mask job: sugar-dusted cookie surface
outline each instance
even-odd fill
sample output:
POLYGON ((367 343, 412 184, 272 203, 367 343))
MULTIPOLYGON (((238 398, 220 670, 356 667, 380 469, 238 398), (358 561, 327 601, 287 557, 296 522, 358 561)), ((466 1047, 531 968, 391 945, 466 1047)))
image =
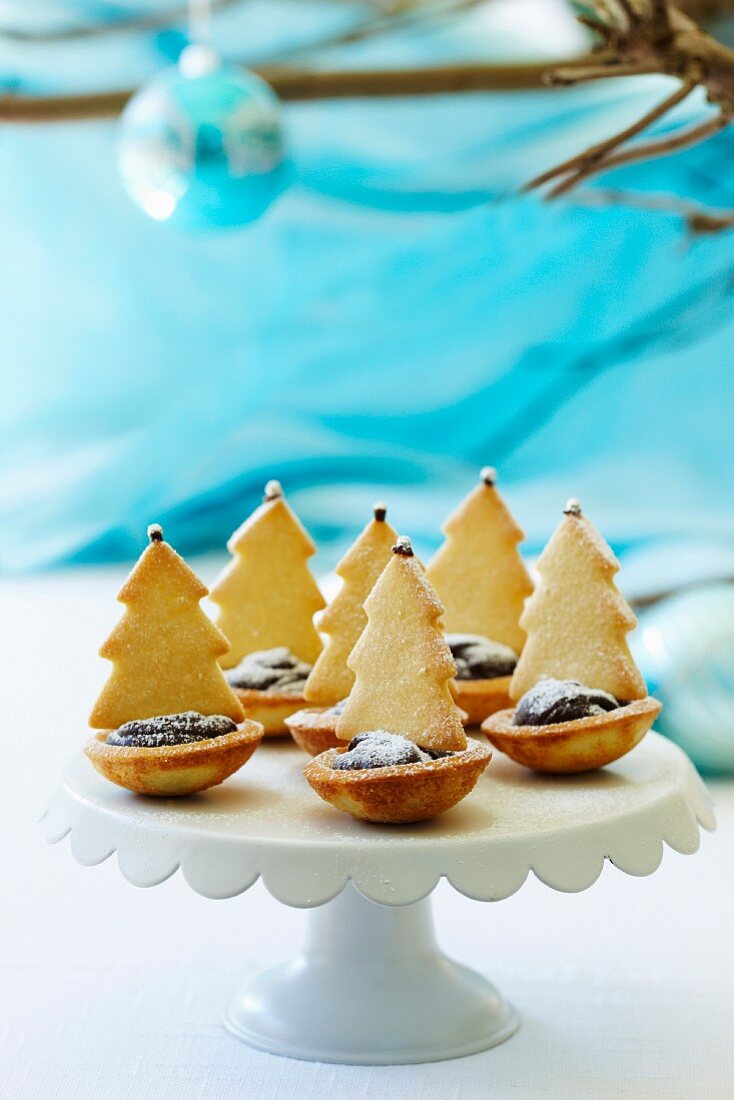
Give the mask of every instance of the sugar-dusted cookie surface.
POLYGON ((228 650, 228 642, 201 609, 199 602, 207 593, 207 589, 169 544, 163 541, 161 527, 154 525, 149 528, 149 543, 118 594, 118 598, 126 607, 123 617, 100 649, 100 656, 113 662, 113 669, 92 711, 89 724, 96 729, 116 729, 129 721, 193 710, 204 715, 225 715, 239 722, 245 717, 241 705, 227 683, 218 660, 228 650))
POLYGON ((617 588, 613 578, 619 569, 619 563, 608 545, 591 522, 583 515, 578 501, 572 500, 567 504, 564 516, 538 561, 540 580, 535 592, 526 605, 521 621, 528 637, 511 682, 510 694, 516 700, 545 676, 563 680, 576 680, 590 688, 603 690, 623 701, 642 699, 647 695, 646 685, 632 658, 626 637, 636 624, 635 616, 617 588))
POLYGON ((328 639, 306 682, 304 696, 309 702, 328 705, 348 697, 356 674, 348 667, 347 660, 367 622, 364 604, 378 578, 391 558, 391 551, 398 535, 386 519, 386 507, 378 503, 374 509, 374 518, 365 528, 336 567, 336 574, 344 580, 341 588, 334 599, 322 614, 318 624, 319 629, 328 639))
POLYGON ((444 628, 449 633, 477 634, 505 645, 520 653, 526 636, 519 623, 525 600, 534 587, 517 547, 524 536, 495 487, 496 472, 488 467, 482 470, 481 481, 448 518, 442 528, 446 538, 428 567, 427 573, 444 607, 444 628))
POLYGON ((425 749, 463 750, 467 744, 459 712, 449 690, 449 683, 457 669, 441 627, 442 607, 421 565, 414 556, 408 539, 400 538, 396 543, 392 558, 380 576, 365 604, 367 624, 349 658, 349 665, 355 674, 355 682, 336 728, 339 739, 348 740, 360 733, 379 730, 402 735, 425 749))
POLYGON ((222 661, 224 668, 233 668, 249 653, 286 646, 295 657, 312 664, 322 650, 322 643, 313 622, 313 615, 326 605, 308 566, 308 559, 317 551, 314 543, 286 501, 279 483, 271 480, 266 487, 264 501, 230 538, 227 545, 233 557, 212 586, 211 599, 219 608, 217 623, 230 642, 230 651, 222 661))

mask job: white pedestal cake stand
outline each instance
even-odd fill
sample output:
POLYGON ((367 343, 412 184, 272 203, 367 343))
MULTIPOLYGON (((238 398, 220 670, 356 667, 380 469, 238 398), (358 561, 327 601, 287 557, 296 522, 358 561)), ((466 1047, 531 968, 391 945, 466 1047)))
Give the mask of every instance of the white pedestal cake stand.
POLYGON ((484 977, 447 959, 434 938, 429 895, 443 875, 464 895, 483 901, 498 901, 518 890, 531 870, 549 887, 576 892, 593 885, 606 858, 628 874, 647 875, 659 867, 664 842, 683 854, 697 850, 699 826, 715 827, 706 792, 687 756, 671 743, 652 732, 631 754, 602 771, 574 777, 540 777, 497 754, 473 793, 455 809, 433 821, 411 826, 376 826, 358 822, 318 800, 301 775, 305 757, 292 743, 264 744, 239 774, 213 790, 189 799, 164 801, 134 796, 101 779, 82 755, 72 760, 44 818, 46 837, 54 843, 70 832, 72 853, 84 865, 98 864, 116 852, 123 875, 136 886, 156 886, 180 868, 187 882, 198 893, 214 899, 240 894, 261 877, 272 895, 286 905, 313 908, 305 948, 296 958, 250 978, 224 1015, 227 1028, 253 1047, 297 1058, 358 1064, 396 1064, 448 1059, 490 1048, 511 1036, 519 1024, 516 1013, 484 977))

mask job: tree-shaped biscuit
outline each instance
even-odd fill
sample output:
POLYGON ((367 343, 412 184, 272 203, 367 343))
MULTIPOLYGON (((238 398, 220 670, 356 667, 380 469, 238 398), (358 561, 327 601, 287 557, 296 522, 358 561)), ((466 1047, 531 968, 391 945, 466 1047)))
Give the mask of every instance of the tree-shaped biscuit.
POLYGON ((447 538, 429 565, 427 573, 444 607, 444 627, 447 632, 480 635, 510 647, 518 654, 522 649, 526 637, 519 623, 525 600, 534 587, 516 546, 525 537, 508 510, 495 486, 496 472, 488 467, 482 470, 481 481, 448 518, 442 529, 447 538))
POLYGON ((242 707, 226 681, 218 660, 228 649, 228 641, 209 619, 199 605, 208 590, 165 540, 159 525, 152 525, 148 532, 150 541, 119 593, 118 598, 126 607, 123 617, 100 649, 100 656, 113 662, 113 669, 92 711, 89 724, 95 729, 115 729, 129 721, 193 710, 205 715, 224 715, 240 722, 244 716, 242 707))
POLYGON ((313 615, 326 605, 306 562, 317 551, 314 543, 285 500, 281 486, 276 480, 266 486, 264 501, 230 538, 227 545, 234 558, 211 587, 211 599, 219 608, 217 623, 230 642, 231 649, 222 662, 224 668, 233 668, 248 654, 283 646, 287 647, 293 655, 310 664, 314 662, 322 649, 322 643, 313 622, 313 615))
POLYGON ((367 622, 364 603, 386 565, 391 558, 391 549, 397 537, 396 533, 386 520, 386 506, 377 503, 374 509, 374 518, 365 528, 336 567, 336 573, 343 581, 342 587, 319 619, 319 630, 328 636, 325 648, 319 656, 305 685, 304 696, 309 702, 330 705, 348 697, 356 677, 346 662, 367 622))
POLYGON ((444 636, 441 624, 442 607, 421 565, 414 556, 408 538, 399 538, 395 546, 392 559, 381 574, 365 604, 367 624, 349 658, 349 666, 355 674, 355 682, 337 726, 337 736, 347 741, 359 733, 382 730, 402 735, 422 747, 439 750, 462 750, 467 744, 459 712, 449 690, 449 683, 457 670, 444 636))
POLYGON ((606 691, 622 701, 641 699, 647 696, 645 683, 632 658, 626 637, 636 624, 635 616, 617 588, 613 578, 619 569, 619 563, 608 545, 590 521, 583 515, 578 501, 572 500, 567 503, 563 518, 538 561, 539 583, 521 618, 521 625, 527 633, 527 640, 511 682, 510 695, 516 700, 544 677, 577 680, 589 687, 606 691))

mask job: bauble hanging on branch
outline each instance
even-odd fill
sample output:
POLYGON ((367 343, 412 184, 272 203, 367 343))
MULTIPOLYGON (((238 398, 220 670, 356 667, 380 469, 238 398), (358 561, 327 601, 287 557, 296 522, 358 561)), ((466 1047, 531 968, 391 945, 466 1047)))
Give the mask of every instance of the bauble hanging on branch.
POLYGON ((250 71, 222 60, 210 46, 195 43, 184 50, 177 65, 164 71, 136 92, 123 111, 119 125, 118 159, 123 181, 130 196, 151 218, 186 230, 243 226, 259 217, 286 186, 288 175, 278 98, 267 83, 250 71))

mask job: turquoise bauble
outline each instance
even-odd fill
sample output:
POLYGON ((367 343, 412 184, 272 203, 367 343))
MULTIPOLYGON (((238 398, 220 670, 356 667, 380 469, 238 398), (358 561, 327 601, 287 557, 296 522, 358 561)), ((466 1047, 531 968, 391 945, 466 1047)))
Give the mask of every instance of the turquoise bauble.
POLYGON ((253 73, 220 60, 209 47, 193 45, 184 50, 178 65, 161 73, 132 97, 121 116, 119 134, 119 166, 125 186, 134 201, 153 219, 187 229, 244 226, 259 217, 283 189, 288 177, 278 99, 268 85, 253 73))
POLYGON ((650 693, 661 700, 664 706, 655 727, 682 746, 702 771, 711 774, 734 774, 734 584, 710 584, 666 599, 640 616, 639 627, 630 638, 635 658, 647 682, 650 693))

